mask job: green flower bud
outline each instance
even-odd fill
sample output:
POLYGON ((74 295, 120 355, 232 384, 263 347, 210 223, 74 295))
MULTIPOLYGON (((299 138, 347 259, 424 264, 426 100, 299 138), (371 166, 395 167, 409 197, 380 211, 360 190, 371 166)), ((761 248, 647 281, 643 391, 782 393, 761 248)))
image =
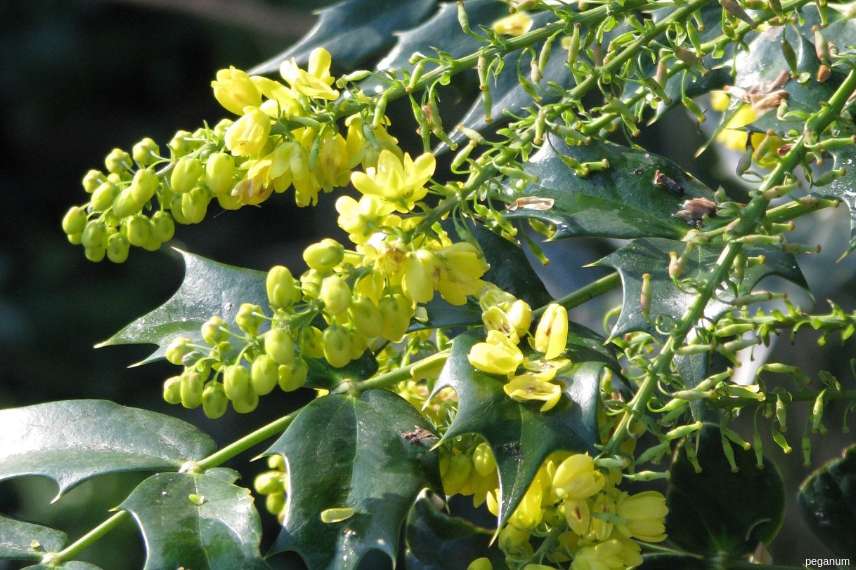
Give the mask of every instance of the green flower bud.
POLYGON ((192 134, 185 130, 179 130, 174 135, 168 144, 173 156, 177 158, 185 155, 192 151, 197 146, 193 141, 189 140, 192 136, 192 134))
POLYGON ((282 473, 275 471, 267 471, 255 476, 253 487, 258 494, 267 495, 284 492, 284 487, 282 483, 282 473))
POLYGON ((180 389, 182 376, 173 376, 165 381, 163 388, 163 398, 167 403, 175 405, 181 403, 181 393, 180 389))
POLYGON ((301 353, 310 358, 319 358, 323 357, 323 334, 321 330, 314 326, 310 326, 303 329, 300 333, 300 349, 301 353))
POLYGON ((183 361, 183 358, 193 350, 190 346, 191 340, 186 337, 177 337, 171 341, 165 352, 165 357, 168 362, 175 365, 182 365, 183 361))
POLYGON ((228 128, 235 122, 230 119, 224 118, 219 121, 214 126, 212 130, 213 134, 219 139, 222 140, 228 128))
POLYGON ((141 169, 136 172, 131 183, 130 191, 136 203, 144 204, 148 202, 155 194, 160 184, 157 174, 152 169, 141 169))
POLYGON ((325 311, 329 314, 334 315, 339 315, 348 309, 351 301, 351 291, 345 280, 337 275, 331 275, 324 278, 322 282, 319 297, 324 304, 325 311))
POLYGON ((351 360, 351 339, 348 331, 338 325, 331 325, 323 332, 324 354, 325 358, 331 366, 338 368, 345 367, 351 360))
POLYGON ((239 399, 246 398, 252 393, 249 372, 245 367, 239 364, 236 364, 225 367, 223 373, 223 381, 225 393, 228 398, 234 402, 239 399))
POLYGON ((175 233, 175 224, 170 214, 164 211, 158 211, 153 215, 151 219, 153 230, 153 236, 162 243, 171 240, 175 233))
POLYGON ((67 238, 69 243, 73 245, 80 245, 82 241, 82 232, 78 232, 80 233, 68 234, 67 233, 67 238))
POLYGON ((231 401, 234 409, 237 413, 244 414, 250 413, 257 408, 259 401, 258 395, 251 391, 245 396, 231 401))
POLYGON ((108 238, 107 245, 107 249, 106 253, 109 260, 114 263, 122 263, 127 260, 129 252, 129 242, 121 233, 115 233, 108 238))
POLYGON ((361 296, 353 300, 348 310, 348 314, 357 332, 367 338, 372 338, 380 336, 382 332, 382 321, 380 311, 371 299, 361 296))
POLYGON ((257 305, 248 303, 243 303, 236 314, 235 321, 240 330, 250 335, 255 336, 264 320, 260 315, 262 311, 261 307, 257 305))
POLYGON ((273 328, 265 334, 265 352, 278 364, 289 364, 294 358, 294 343, 287 330, 280 328, 273 328))
POLYGON ((193 189, 203 172, 203 167, 198 159, 190 157, 183 157, 176 162, 171 174, 170 181, 172 190, 177 193, 185 193, 193 189))
POLYGON ((95 246, 93 247, 85 247, 84 252, 86 259, 92 262, 98 263, 104 259, 106 252, 106 246, 95 246))
POLYGON ((107 228, 103 221, 97 220, 90 220, 86 224, 81 237, 81 242, 85 248, 102 248, 106 247, 107 237, 107 228))
POLYGON ((268 271, 266 279, 266 289, 269 302, 272 307, 281 308, 287 307, 301 299, 301 293, 298 284, 286 266, 278 265, 273 267, 268 271))
POLYGON ((412 312, 410 301, 401 294, 394 294, 381 299, 379 306, 382 324, 382 337, 396 343, 406 332, 409 325, 412 312))
POLYGON ((301 358, 297 358, 291 363, 278 366, 278 383, 280 388, 286 392, 291 392, 305 385, 308 375, 308 364, 301 358))
POLYGON ((223 416, 227 410, 229 401, 222 386, 219 382, 210 382, 204 389, 202 395, 202 404, 205 415, 210 419, 217 419, 223 416))
POLYGON ((96 188, 90 199, 90 203, 93 210, 101 212, 109 208, 113 205, 113 202, 119 193, 119 190, 116 185, 109 181, 105 181, 96 188))
POLYGON ((141 167, 146 167, 155 161, 160 151, 159 147, 155 141, 149 137, 145 137, 136 143, 132 148, 132 155, 135 162, 141 167))
POLYGON ((285 508, 285 493, 273 493, 266 496, 265 507, 270 514, 277 515, 285 508))
POLYGON ((67 234, 73 234, 82 233, 87 223, 87 214, 85 208, 77 206, 73 206, 67 211, 62 220, 62 229, 67 234))
POLYGON ((493 570, 493 566, 490 559, 486 557, 481 557, 471 561, 466 570, 493 570))
POLYGON ((198 407, 202 404, 204 379, 202 375, 197 372, 187 372, 181 376, 180 390, 182 406, 189 409, 194 409, 198 407))
POLYGON ((201 187, 197 187, 181 196, 181 212, 187 223, 192 224, 201 222, 205 217, 210 199, 208 191, 201 187))
POLYGON ((344 248, 338 241, 328 238, 326 238, 317 243, 312 244, 305 249, 303 255, 303 259, 310 268, 323 272, 327 272, 340 263, 344 256, 344 248))
POLYGON ((267 464, 270 469, 281 471, 285 471, 285 460, 283 455, 279 454, 270 455, 267 459, 267 464))
POLYGON ((278 364, 269 355, 260 355, 254 361, 251 368, 251 384, 254 391, 260 395, 265 395, 271 392, 278 382, 278 364))
POLYGON ((489 444, 482 442, 474 449, 472 460, 476 472, 483 477, 489 476, 495 472, 496 466, 494 456, 489 444))
POLYGON ((131 245, 142 247, 152 239, 153 228, 149 219, 142 215, 138 214, 129 219, 126 226, 127 230, 127 238, 131 245))
POLYGON ((108 172, 112 173, 121 174, 126 171, 131 169, 133 165, 130 155, 125 151, 115 147, 105 158, 105 166, 108 172))
POLYGON ((221 196, 230 192, 234 186, 234 179, 235 169, 234 160, 232 156, 226 153, 218 152, 210 155, 206 161, 205 174, 205 183, 214 195, 221 196))
POLYGON ((92 194, 99 185, 106 181, 107 177, 101 171, 94 169, 90 169, 84 176, 82 180, 82 185, 86 193, 92 194))
POLYGON ((323 277, 319 271, 311 269, 301 275, 300 280, 301 290, 304 296, 310 299, 318 298, 320 292, 321 284, 323 277))
POLYGON ((212 316, 201 326, 201 334, 205 342, 212 346, 228 338, 228 333, 223 329, 227 326, 225 320, 218 316, 212 316))
POLYGON ((129 187, 118 193, 113 203, 112 211, 119 219, 129 217, 140 212, 145 202, 137 201, 131 187, 129 187))

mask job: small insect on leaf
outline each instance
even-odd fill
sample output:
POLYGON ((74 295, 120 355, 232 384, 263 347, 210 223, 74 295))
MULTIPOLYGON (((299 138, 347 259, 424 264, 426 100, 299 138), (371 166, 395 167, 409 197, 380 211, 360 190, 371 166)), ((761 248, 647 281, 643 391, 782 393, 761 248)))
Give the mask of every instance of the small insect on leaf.
POLYGON ((655 171, 653 181, 654 186, 664 189, 673 194, 680 196, 684 195, 684 190, 681 185, 658 169, 655 171))
POLYGON ((553 208, 555 200, 551 198, 533 197, 523 197, 517 199, 506 207, 508 211, 515 211, 519 209, 524 209, 540 211, 547 211, 553 208))
POLYGON ((716 203, 706 198, 700 197, 684 201, 682 208, 675 213, 674 216, 685 221, 690 225, 699 226, 705 217, 715 215, 716 209, 716 203))
POLYGON ((192 503, 197 506, 200 506, 205 503, 206 500, 204 496, 196 494, 189 494, 188 496, 188 500, 192 503))
POLYGON ((342 522, 352 517, 355 512, 353 508, 347 507, 338 507, 326 509, 320 513, 320 518, 323 523, 328 524, 333 524, 342 522))

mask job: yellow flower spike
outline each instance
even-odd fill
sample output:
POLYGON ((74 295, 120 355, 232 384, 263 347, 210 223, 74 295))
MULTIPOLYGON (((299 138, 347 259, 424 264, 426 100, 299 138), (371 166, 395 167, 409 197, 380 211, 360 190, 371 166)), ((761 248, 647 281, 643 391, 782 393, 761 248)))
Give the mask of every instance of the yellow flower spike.
POLYGON ((556 358, 564 353, 566 349, 568 334, 568 312, 562 305, 551 303, 547 307, 538 324, 535 335, 534 348, 538 351, 543 353, 548 360, 556 358))
POLYGON ((527 32, 531 29, 533 23, 532 19, 526 12, 520 11, 495 21, 491 26, 492 30, 496 33, 502 35, 506 35, 514 37, 519 36, 527 32))
POLYGON ((536 400, 545 402, 540 409, 541 412, 546 412, 552 409, 558 403, 561 398, 562 392, 561 387, 548 381, 542 380, 535 375, 527 373, 515 377, 502 387, 504 392, 511 398, 517 401, 524 402, 532 400, 536 400))
POLYGON ((634 538, 646 542, 661 542, 666 539, 665 518, 668 512, 665 497, 657 491, 647 491, 631 495, 624 494, 618 503, 617 512, 622 521, 618 526, 619 532, 629 538, 634 538))
POLYGON ((211 84, 215 99, 227 110, 240 116, 246 107, 258 107, 261 102, 261 95, 258 89, 247 73, 232 66, 227 69, 221 69, 216 74, 216 79, 211 84))
POLYGON ((403 293, 414 302, 424 304, 430 302, 434 295, 434 277, 437 261, 433 253, 424 248, 408 254, 404 264, 404 272, 401 284, 403 293))
POLYGON ((523 361, 523 355, 519 348, 502 334, 497 331, 488 331, 487 341, 478 343, 472 346, 468 354, 468 359, 471 365, 477 369, 491 374, 508 375, 513 374, 523 361))
POLYGON ((569 528, 576 534, 582 537, 586 536, 590 530, 591 520, 591 512, 587 500, 579 500, 569 499, 562 504, 561 508, 569 528))
POLYGON ((289 84, 291 88, 305 96, 316 99, 334 100, 338 98, 339 92, 331 87, 334 80, 329 71, 331 63, 330 53, 325 48, 317 48, 310 53, 309 71, 301 69, 294 59, 288 60, 281 64, 280 73, 284 80, 289 84))
POLYGON ((562 461, 557 468, 553 478, 553 486, 557 495, 561 498, 582 500, 591 497, 600 491, 605 483, 605 478, 595 467, 593 459, 587 454, 574 454, 562 461))
POLYGON ((247 109, 245 114, 228 128, 224 138, 226 146, 234 155, 254 158, 260 156, 268 141, 271 125, 271 119, 258 108, 247 109))

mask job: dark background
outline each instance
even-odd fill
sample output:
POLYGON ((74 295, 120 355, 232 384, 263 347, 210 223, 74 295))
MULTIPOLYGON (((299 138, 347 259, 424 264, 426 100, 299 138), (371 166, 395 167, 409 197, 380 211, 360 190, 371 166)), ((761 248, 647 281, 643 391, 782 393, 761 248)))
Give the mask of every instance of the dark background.
MULTIPOLYGON (((133 318, 164 302, 181 281, 180 260, 166 249, 154 254, 135 249, 125 265, 93 264, 84 259, 82 249, 68 245, 58 223, 68 206, 82 201, 81 176, 91 167, 100 168, 104 155, 115 146, 127 148, 144 136, 151 136, 163 145, 177 128, 192 129, 204 120, 214 123, 223 113, 211 95, 209 83, 217 69, 230 65, 247 68, 278 52, 312 25, 311 2, 233 2, 229 0, 0 1, 0 197, 4 206, 0 228, 0 408, 68 398, 99 398, 170 413, 199 425, 223 444, 291 409, 299 396, 272 395, 263 399, 259 411, 248 416, 228 415, 214 423, 200 414, 162 403, 161 382, 174 371, 165 363, 130 369, 124 367, 147 354, 146 347, 91 348, 133 318)), ((298 210, 288 197, 223 215, 213 207, 203 225, 179 228, 174 245, 225 262, 262 269, 279 262, 301 269, 300 250, 320 235, 335 232, 335 214, 329 197, 316 209, 298 210)), ((72 540, 102 520, 142 475, 104 477, 77 487, 55 505, 48 504, 55 493, 52 483, 41 478, 0 483, 0 512, 67 531, 72 540)), ((671 156, 714 187, 722 182, 725 165, 707 153, 701 161, 691 157, 702 136, 678 112, 644 135, 647 148, 671 156)), ((559 296, 596 276, 591 270, 566 271, 597 258, 605 244, 573 239, 548 247, 554 266, 545 273, 552 292, 559 296)), ((831 276, 827 264, 841 252, 842 211, 824 225, 835 230, 824 274, 805 266, 818 299, 831 295, 847 309, 853 309, 853 264, 838 264, 831 276)), ((82 556, 106 569, 141 567, 144 553, 133 525, 127 523, 82 556)), ((855 344, 819 351, 808 334, 799 338, 796 351, 784 341, 776 350, 781 361, 795 356, 809 369, 826 368, 853 386, 847 365, 855 344)), ((773 549, 777 562, 798 564, 806 557, 823 557, 827 552, 806 532, 791 501, 785 528, 773 549)), ((828 420, 832 435, 816 447, 815 464, 834 456, 852 436, 841 435, 838 420, 828 420)), ((799 458, 775 452, 789 489, 794 490, 804 474, 799 458)), ((600 304, 576 311, 575 319, 596 326, 600 304)), ((243 458, 232 465, 244 471, 246 485, 262 465, 248 465, 243 458)), ((267 546, 275 533, 275 521, 264 512, 267 546)), ((824 241, 826 237, 808 234, 806 240, 824 241)), ((791 437, 798 450, 799 435, 791 437)))

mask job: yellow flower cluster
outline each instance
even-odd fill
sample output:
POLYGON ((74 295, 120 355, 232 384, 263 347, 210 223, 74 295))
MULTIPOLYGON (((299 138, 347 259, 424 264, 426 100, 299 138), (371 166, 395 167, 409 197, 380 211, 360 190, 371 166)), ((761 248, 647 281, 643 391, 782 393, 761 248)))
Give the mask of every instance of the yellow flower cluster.
MULTIPOLYGON (((618 469, 602 472, 589 455, 555 452, 543 463, 519 505, 499 534, 499 545, 509 560, 520 561, 530 560, 534 550, 531 539, 552 534, 557 536, 554 546, 545 558, 557 566, 537 565, 525 566, 545 570, 562 567, 572 570, 625 570, 639 566, 643 562, 637 541, 656 543, 665 540, 665 518, 667 511, 664 495, 655 491, 647 491, 631 495, 617 488, 622 475, 618 469)), ((499 516, 499 488, 486 493, 486 504, 491 513, 499 516)), ((462 476, 455 472, 450 461, 443 480, 457 480, 462 476)), ((470 568, 492 568, 482 559, 477 559, 470 568)))
POLYGON ((539 321, 534 335, 529 334, 532 318, 532 309, 528 304, 496 288, 488 288, 481 296, 480 300, 483 311, 483 320, 487 333, 486 341, 473 345, 468 355, 469 362, 475 368, 484 372, 506 377, 507 381, 503 388, 506 394, 513 399, 522 402, 533 400, 544 402, 539 410, 546 412, 556 406, 562 395, 561 386, 552 382, 560 372, 570 366, 570 360, 563 357, 566 350, 569 324, 567 311, 562 305, 552 304, 547 306, 539 321), (526 357, 519 345, 522 338, 528 338, 535 355, 526 357), (522 366, 523 372, 517 372, 522 366))
MULTIPOLYGON (((317 204, 319 192, 349 186, 352 170, 359 165, 367 171, 361 175, 377 179, 387 197, 392 190, 390 175, 385 166, 375 168, 382 152, 401 158, 402 152, 383 126, 371 126, 358 114, 344 119, 345 135, 334 122, 319 122, 316 117, 339 96, 330 73, 331 56, 323 47, 313 51, 306 71, 291 60, 283 63, 281 73, 284 82, 253 75, 232 67, 218 71, 212 85, 215 99, 237 119, 223 119, 212 128, 204 127, 191 132, 179 130, 168 144, 168 156, 163 156, 160 147, 149 137, 137 142, 130 153, 117 147, 105 159, 105 171, 91 169, 82 180, 89 202, 69 209, 61 223, 70 243, 83 245, 87 259, 98 262, 105 258, 118 263, 126 261, 131 245, 154 252, 173 237, 176 224, 195 224, 203 221, 214 198, 223 209, 232 210, 266 201, 275 192, 280 194, 293 186, 296 204, 303 206, 317 204)), ((411 204, 423 196, 425 178, 404 180, 409 193, 394 200, 399 206, 411 204)), ((418 173, 433 172, 433 156, 424 155, 416 160, 418 173)))
POLYGON ((484 504, 488 498, 489 493, 495 492, 498 487, 498 479, 494 455, 489 445, 484 442, 479 442, 472 436, 462 436, 455 445, 441 448, 441 453, 439 463, 444 492, 449 496, 455 495, 472 496, 473 506, 477 508, 484 504))

